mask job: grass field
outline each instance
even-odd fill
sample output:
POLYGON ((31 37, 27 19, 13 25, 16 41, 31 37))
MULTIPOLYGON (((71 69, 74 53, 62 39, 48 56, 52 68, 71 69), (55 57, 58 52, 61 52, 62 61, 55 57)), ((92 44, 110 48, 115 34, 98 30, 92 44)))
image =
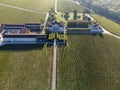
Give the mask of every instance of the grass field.
MULTIPOLYGON (((0 5, 0 23, 12 23, 19 24, 23 24, 27 22, 39 22, 43 23, 45 19, 46 15, 46 14, 39 13, 35 13, 22 10, 21 10, 14 8, 4 6, 0 5)), ((0 3, 2 3, 15 6, 22 8, 23 8, 35 11, 42 12, 42 11, 45 12, 50 10, 50 7, 51 9, 54 5, 54 1, 53 3, 54 0, 0 0, 0 3), (48 2, 50 3, 45 3, 48 2)))
POLYGON ((57 83, 58 90, 120 90, 120 48, 120 40, 107 35, 103 37, 86 35, 70 35, 72 36, 68 36, 68 46, 66 47, 59 47, 58 52, 58 60, 57 83))
POLYGON ((45 19, 46 14, 41 14, 29 12, 15 9, 14 8, 10 8, 2 6, 0 6, 0 13, 1 11, 0 16, 0 23, 4 23, 2 24, 6 23, 21 24, 23 24, 27 22, 42 22, 43 23, 45 19))
POLYGON ((10 46, 5 46, 1 48, 0 49, 0 90, 50 90, 50 82, 51 70, 52 52, 52 48, 50 47, 35 45, 14 45, 10 46))
POLYGON ((115 34, 120 36, 120 24, 118 24, 104 17, 96 15, 92 15, 92 17, 106 29, 111 32, 115 34))
POLYGON ((86 8, 77 4, 72 0, 58 0, 58 11, 63 12, 74 12, 72 11, 77 10, 79 12, 84 12, 82 11, 86 8))
POLYGON ((38 11, 49 11, 50 9, 50 8, 54 7, 54 0, 0 0, 0 3, 3 3, 16 6, 28 9, 38 11))

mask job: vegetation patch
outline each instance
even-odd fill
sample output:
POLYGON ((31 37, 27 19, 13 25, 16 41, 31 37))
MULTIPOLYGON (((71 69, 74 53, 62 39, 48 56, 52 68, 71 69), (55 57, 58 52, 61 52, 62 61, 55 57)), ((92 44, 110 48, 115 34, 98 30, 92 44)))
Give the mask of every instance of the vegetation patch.
POLYGON ((5 45, 7 46, 0 47, 0 90, 49 90, 50 88, 50 83, 51 69, 52 53, 52 49, 53 48, 44 46, 38 45, 5 45))
POLYGON ((72 11, 77 10, 79 12, 83 12, 85 9, 86 8, 82 6, 77 4, 72 0, 58 0, 58 11, 63 12, 74 12, 72 11))
POLYGON ((48 35, 48 39, 49 41, 53 41, 55 37, 55 33, 49 33, 48 35))
POLYGON ((59 34, 61 33, 57 33, 56 38, 60 41, 67 41, 67 35, 65 33, 61 34, 63 33, 59 34))
POLYGON ((0 3, 2 3, 11 5, 23 8, 32 10, 37 11, 49 11, 50 8, 54 7, 54 3, 52 2, 55 0, 30 0, 32 1, 28 0, 0 0, 0 3))
POLYGON ((29 12, 25 11, 19 10, 12 8, 1 6, 0 7, 0 13, 1 11, 0 16, 0 23, 4 23, 2 24, 7 23, 14 24, 12 23, 17 24, 25 24, 27 22, 38 22, 38 23, 42 22, 43 23, 45 19, 46 15, 47 14, 42 14, 29 12))
POLYGON ((106 35, 102 38, 98 36, 84 35, 69 35, 68 39, 69 45, 66 47, 59 47, 58 52, 58 62, 57 67, 58 65, 57 74, 57 84, 58 90, 110 90, 108 89, 114 90, 118 90, 120 89, 119 84, 120 86, 120 78, 119 80, 120 72, 120 49, 119 51, 120 45, 120 40, 107 35, 106 35))

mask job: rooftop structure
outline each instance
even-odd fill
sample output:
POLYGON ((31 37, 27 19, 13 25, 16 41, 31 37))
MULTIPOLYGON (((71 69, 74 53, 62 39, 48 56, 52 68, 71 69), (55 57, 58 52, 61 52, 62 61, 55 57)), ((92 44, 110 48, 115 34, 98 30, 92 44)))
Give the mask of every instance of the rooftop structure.
POLYGON ((64 23, 63 22, 59 22, 55 21, 53 22, 49 21, 47 24, 48 27, 51 33, 52 32, 64 33, 65 29, 64 23))
POLYGON ((69 22, 68 20, 67 27, 70 28, 88 28, 88 25, 90 23, 86 20, 80 21, 82 20, 70 20, 69 22))
POLYGON ((26 23, 25 25, 15 24, 1 24, 0 27, 0 46, 7 44, 25 44, 29 43, 27 44, 43 43, 47 40, 47 35, 45 34, 41 34, 42 28, 43 30, 43 25, 38 23, 26 23))
POLYGON ((70 20, 72 21, 68 21, 67 28, 67 34, 101 34, 102 33, 102 29, 100 28, 99 24, 93 24, 91 23, 87 20, 82 20, 84 21, 78 20, 70 20))

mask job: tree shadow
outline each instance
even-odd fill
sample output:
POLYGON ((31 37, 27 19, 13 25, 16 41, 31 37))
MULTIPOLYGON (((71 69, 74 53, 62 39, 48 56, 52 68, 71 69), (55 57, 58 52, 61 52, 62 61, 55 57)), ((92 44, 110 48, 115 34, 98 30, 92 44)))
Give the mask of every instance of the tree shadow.
POLYGON ((23 45, 19 44, 14 44, 16 45, 5 45, 0 47, 0 50, 7 50, 20 51, 28 51, 36 49, 38 49, 42 50, 44 46, 44 44, 40 45, 42 44, 30 44, 32 45, 28 44, 23 44, 25 45, 21 44, 23 45))

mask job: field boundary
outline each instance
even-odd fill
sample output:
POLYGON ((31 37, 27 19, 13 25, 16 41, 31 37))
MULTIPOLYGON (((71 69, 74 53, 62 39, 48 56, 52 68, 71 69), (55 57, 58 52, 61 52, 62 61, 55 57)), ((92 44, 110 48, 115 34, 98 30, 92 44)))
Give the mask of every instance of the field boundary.
POLYGON ((48 12, 41 12, 43 11, 40 12, 32 10, 26 9, 24 8, 11 5, 2 3, 0 3, 1 7, 2 6, 8 7, 20 10, 29 12, 34 13, 43 13, 44 14, 48 12))

